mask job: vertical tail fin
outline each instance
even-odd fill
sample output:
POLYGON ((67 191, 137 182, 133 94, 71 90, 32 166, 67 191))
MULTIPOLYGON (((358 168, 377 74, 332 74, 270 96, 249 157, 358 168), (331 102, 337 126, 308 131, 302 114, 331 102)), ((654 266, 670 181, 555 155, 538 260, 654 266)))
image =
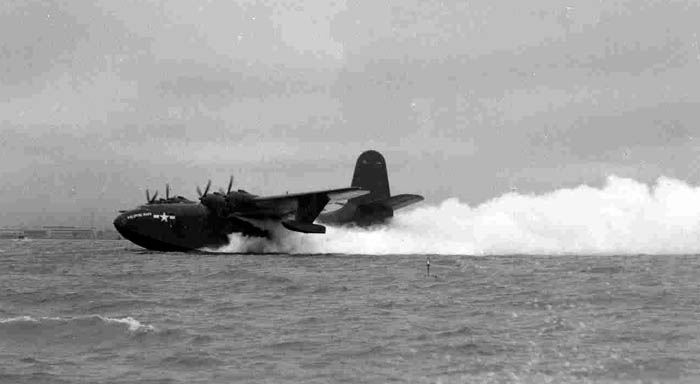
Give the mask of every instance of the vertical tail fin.
POLYGON ((351 199, 354 202, 358 204, 367 203, 377 200, 385 199, 390 197, 390 191, 386 165, 385 158, 378 152, 373 150, 369 150, 364 152, 358 157, 355 168, 351 186, 369 190, 369 194, 351 199))

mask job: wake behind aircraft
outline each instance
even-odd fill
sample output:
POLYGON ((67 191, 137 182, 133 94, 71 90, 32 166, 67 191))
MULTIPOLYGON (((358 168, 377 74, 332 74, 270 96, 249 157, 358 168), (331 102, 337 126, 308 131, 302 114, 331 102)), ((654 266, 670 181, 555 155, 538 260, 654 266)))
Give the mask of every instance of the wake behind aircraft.
POLYGON ((160 251, 186 251, 219 247, 229 243, 228 235, 232 233, 240 233, 245 236, 270 237, 270 232, 261 227, 262 222, 280 222, 288 230, 305 233, 325 233, 325 226, 313 223, 328 202, 355 198, 370 193, 357 187, 342 188, 300 193, 269 196, 258 196, 241 189, 232 191, 233 177, 231 177, 226 191, 210 192, 211 181, 208 182, 203 193, 197 186, 199 201, 192 201, 181 196, 169 197, 169 185, 166 185, 166 199, 157 199, 157 192, 152 196, 146 191, 147 203, 132 210, 124 211, 114 220, 114 226, 125 238, 144 248, 160 251))
POLYGON ((365 190, 371 193, 349 199, 346 203, 340 202, 333 202, 330 206, 341 206, 338 209, 321 213, 318 218, 319 222, 330 225, 353 225, 363 227, 384 223, 393 216, 396 210, 424 200, 422 196, 414 194, 402 194, 391 196, 385 158, 378 152, 371 149, 362 153, 357 159, 351 186, 365 190))

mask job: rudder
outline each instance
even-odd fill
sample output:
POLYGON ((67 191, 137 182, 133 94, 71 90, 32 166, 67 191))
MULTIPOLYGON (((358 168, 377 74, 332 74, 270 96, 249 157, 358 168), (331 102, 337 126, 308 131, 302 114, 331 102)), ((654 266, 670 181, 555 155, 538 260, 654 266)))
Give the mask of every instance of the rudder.
POLYGON ((372 201, 389 198, 390 196, 390 191, 387 171, 385 159, 379 152, 373 150, 369 150, 362 153, 357 160, 351 185, 353 187, 358 187, 371 192, 369 194, 351 199, 351 201, 357 204, 367 203, 372 201))

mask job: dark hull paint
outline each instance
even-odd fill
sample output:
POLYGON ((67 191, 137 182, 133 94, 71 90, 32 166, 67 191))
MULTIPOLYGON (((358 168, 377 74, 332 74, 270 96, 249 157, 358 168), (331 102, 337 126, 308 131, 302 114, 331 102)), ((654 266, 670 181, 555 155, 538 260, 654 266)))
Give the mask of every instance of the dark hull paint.
POLYGON ((221 219, 211 213, 207 207, 197 203, 181 203, 179 204, 160 204, 146 205, 119 215, 114 221, 114 225, 123 237, 144 248, 157 251, 183 251, 200 250, 204 248, 217 248, 229 243, 229 235, 233 233, 240 233, 247 236, 268 237, 268 232, 246 221, 235 219, 221 219))
POLYGON ((121 229, 119 231, 123 237, 137 245, 150 250, 168 252, 185 252, 191 250, 195 248, 182 247, 167 243, 154 239, 143 236, 137 232, 130 231, 121 229))

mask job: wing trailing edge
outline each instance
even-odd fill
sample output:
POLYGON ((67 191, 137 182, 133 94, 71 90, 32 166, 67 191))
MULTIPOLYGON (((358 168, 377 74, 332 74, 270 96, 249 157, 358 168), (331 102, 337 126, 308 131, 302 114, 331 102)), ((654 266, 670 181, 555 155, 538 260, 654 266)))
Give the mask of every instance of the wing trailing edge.
POLYGON ((374 204, 379 204, 391 207, 394 210, 400 209, 409 205, 417 203, 424 200, 424 197, 419 195, 413 194, 400 194, 384 199, 378 200, 371 202, 374 204))
POLYGON ((316 195, 326 195, 330 201, 346 200, 368 194, 371 192, 357 187, 347 187, 345 188, 332 189, 308 192, 296 193, 280 195, 255 197, 253 200, 257 202, 267 202, 279 200, 296 200, 307 196, 316 195))

